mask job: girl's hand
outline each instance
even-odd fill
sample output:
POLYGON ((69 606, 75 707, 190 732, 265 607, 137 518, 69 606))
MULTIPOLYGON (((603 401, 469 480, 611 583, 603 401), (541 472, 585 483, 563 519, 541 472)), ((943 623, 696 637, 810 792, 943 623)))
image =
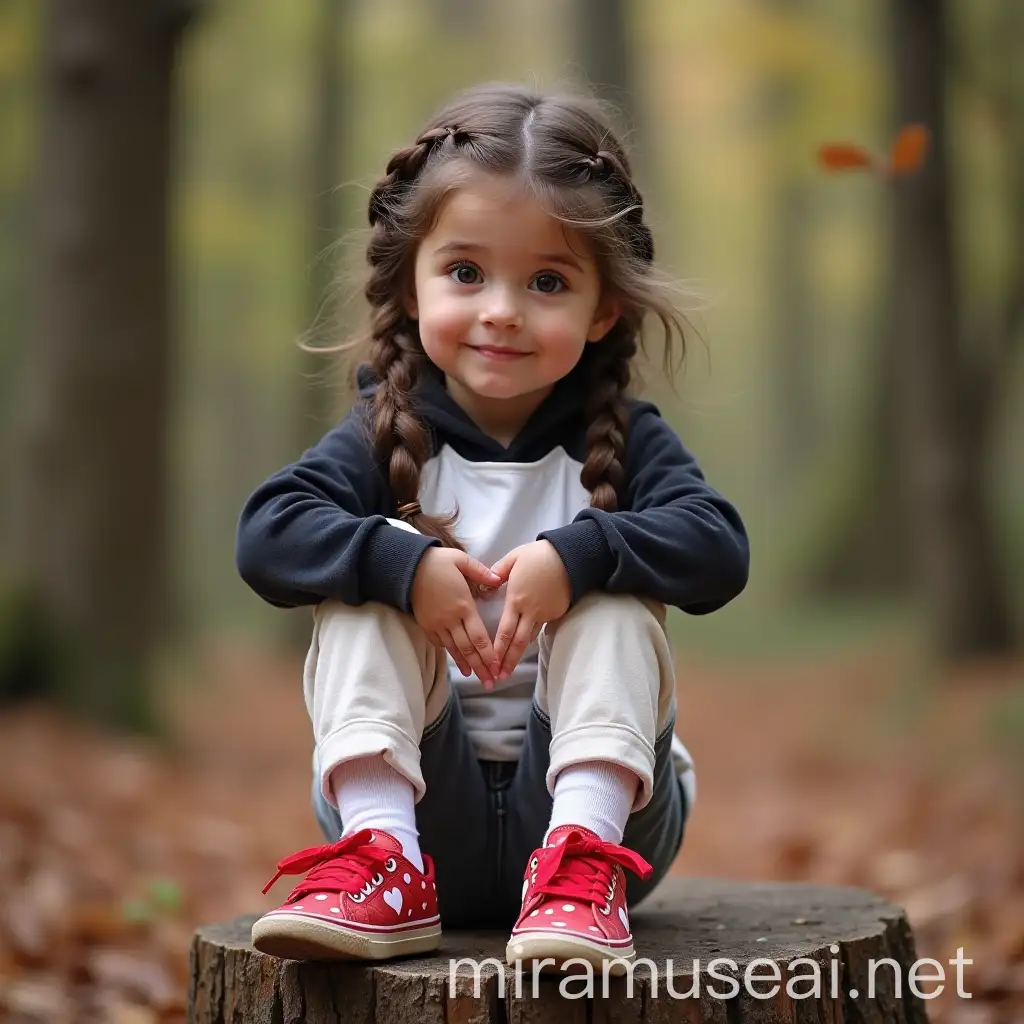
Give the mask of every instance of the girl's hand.
POLYGON ((535 640, 543 623, 560 618, 568 612, 571 601, 571 586, 567 571, 556 550, 547 540, 529 542, 514 549, 491 568, 507 584, 504 607, 495 638, 495 659, 493 671, 498 681, 508 678, 530 642, 535 640))
POLYGON ((495 683, 491 668, 496 659, 492 642, 476 608, 469 582, 489 587, 499 587, 501 580, 495 573, 463 551, 451 548, 431 547, 423 555, 414 574, 411 592, 412 615, 434 645, 448 649, 464 677, 474 672, 488 689, 495 683))

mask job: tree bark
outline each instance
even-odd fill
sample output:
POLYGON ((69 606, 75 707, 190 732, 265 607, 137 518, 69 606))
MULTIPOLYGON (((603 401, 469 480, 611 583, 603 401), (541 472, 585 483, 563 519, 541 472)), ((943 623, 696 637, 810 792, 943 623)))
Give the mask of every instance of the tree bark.
POLYGON ((620 0, 577 0, 576 21, 582 68, 591 87, 597 95, 611 102, 621 109, 632 126, 637 124, 638 111, 635 96, 636 79, 631 28, 629 22, 627 4, 620 0))
POLYGON ((928 613, 928 623, 934 648, 949 659, 1005 652, 1012 644, 1008 602, 998 561, 989 500, 991 408, 972 400, 975 378, 964 348, 954 262, 946 112, 947 38, 948 18, 945 0, 896 0, 892 3, 896 123, 922 122, 932 128, 934 152, 919 174, 895 181, 893 211, 895 295, 895 322, 901 391, 900 441, 909 487, 909 510, 913 519, 912 552, 918 586, 928 613))
MULTIPOLYGON (((350 11, 349 0, 320 0, 312 48, 312 107, 310 147, 309 264, 308 308, 311 327, 301 354, 299 384, 295 397, 295 455, 314 445, 335 421, 341 389, 340 359, 338 354, 321 351, 337 344, 345 327, 336 279, 339 270, 332 247, 343 229, 345 204, 339 200, 343 161, 341 153, 349 122, 348 102, 351 92, 349 70, 342 55, 343 33, 350 11)), ((301 608, 288 611, 287 643, 298 653, 308 648, 310 632, 308 609, 301 608)))
MULTIPOLYGON (((898 449, 900 389, 896 333, 893 326, 894 300, 891 265, 883 277, 886 283, 878 305, 877 325, 868 338, 873 347, 869 387, 864 390, 856 438, 851 448, 850 479, 843 488, 844 499, 837 512, 830 507, 825 544, 805 570, 806 590, 812 594, 839 597, 855 595, 868 598, 906 596, 913 588, 907 496, 898 449)), ((786 404, 783 437, 796 441, 801 431, 813 438, 817 424, 811 408, 786 404)), ((891 264, 892 248, 888 243, 883 249, 891 264)), ((785 5, 794 0, 774 0, 785 5)), ((810 459, 809 449, 802 454, 810 459)))
POLYGON ((621 139, 629 155, 633 176, 644 196, 646 221, 653 227, 657 248, 658 207, 664 207, 667 213, 670 200, 663 181, 658 139, 648 122, 642 99, 631 13, 634 8, 623 0, 577 0, 572 7, 573 52, 580 68, 585 85, 595 96, 611 105, 620 115, 615 119, 622 132, 621 139))
POLYGON ((38 179, 35 332, 26 379, 21 461, 14 513, 14 559, 22 585, 43 610, 48 645, 61 656, 61 689, 74 709, 109 724, 146 729, 153 723, 148 676, 165 606, 166 427, 171 366, 168 206, 175 53, 193 7, 188 2, 123 0, 55 0, 50 7, 44 42, 42 124, 38 179))
POLYGON ((507 931, 449 932, 436 956, 373 964, 336 964, 284 961, 255 952, 248 941, 253 916, 199 929, 190 950, 189 1024, 230 1021, 335 1024, 520 1024, 550 1022, 629 1021, 638 1024, 757 1024, 782 1021, 856 1021, 864 1023, 928 1024, 924 1003, 906 983, 917 953, 904 911, 862 890, 798 884, 729 882, 712 879, 671 879, 631 914, 637 958, 632 978, 611 978, 604 998, 602 971, 593 972, 592 997, 585 997, 586 974, 558 991, 566 976, 560 972, 534 982, 532 963, 525 961, 518 989, 514 969, 503 963, 507 931), (764 958, 777 966, 775 982, 767 964, 755 965, 750 990, 744 990, 744 973, 752 960, 764 958), (811 996, 814 967, 804 963, 786 967, 799 956, 813 960, 821 983, 811 996), (480 986, 474 991, 473 963, 456 963, 465 957, 480 965, 480 986), (890 958, 899 965, 900 998, 897 993, 893 966, 882 958, 890 958), (738 994, 727 1000, 730 989, 729 978, 736 979, 738 994), (707 973, 715 959, 717 975, 707 973))
POLYGON ((479 30, 487 14, 486 7, 475 0, 431 0, 433 18, 442 28, 444 32, 453 31, 465 34, 470 34, 479 30))
POLYGON ((845 499, 837 514, 830 511, 829 536, 806 573, 807 589, 812 594, 839 597, 854 595, 865 597, 906 597, 915 585, 910 555, 911 539, 908 487, 903 472, 899 449, 900 392, 898 340, 893 325, 894 298, 889 285, 882 302, 882 325, 875 333, 870 387, 866 390, 862 415, 851 461, 851 480, 844 484, 845 499))
MULTIPOLYGON (((813 455, 818 429, 815 401, 815 348, 811 340, 813 293, 808 274, 809 259, 808 244, 812 223, 809 187, 796 173, 790 159, 788 140, 792 137, 792 123, 799 117, 804 85, 796 68, 783 66, 770 74, 763 91, 766 129, 775 153, 774 223, 773 227, 771 336, 776 403, 774 415, 778 426, 775 456, 778 477, 788 484, 798 484, 813 455)), ((804 0, 764 0, 766 6, 776 18, 795 19, 803 15, 804 0)))
MULTIPOLYGON (((349 12, 347 0, 322 0, 314 43, 312 136, 310 145, 311 191, 309 235, 311 273, 308 302, 311 324, 312 348, 321 348, 336 344, 340 323, 340 307, 336 304, 333 286, 336 270, 334 259, 326 251, 337 239, 342 228, 342 205, 338 197, 342 171, 341 148, 348 122, 349 81, 341 54, 343 32, 349 12)), ((301 391, 298 397, 298 419, 297 442, 300 451, 314 444, 329 426, 336 408, 336 393, 332 386, 339 376, 334 371, 338 361, 337 355, 303 351, 301 391)))
POLYGON ((815 400, 815 350, 811 335, 812 302, 808 270, 808 240, 810 224, 810 198, 799 181, 794 180, 784 166, 776 194, 777 220, 774 259, 775 286, 774 293, 774 365, 776 373, 777 411, 779 427, 777 458, 781 479, 794 484, 801 479, 815 452, 819 424, 815 400))

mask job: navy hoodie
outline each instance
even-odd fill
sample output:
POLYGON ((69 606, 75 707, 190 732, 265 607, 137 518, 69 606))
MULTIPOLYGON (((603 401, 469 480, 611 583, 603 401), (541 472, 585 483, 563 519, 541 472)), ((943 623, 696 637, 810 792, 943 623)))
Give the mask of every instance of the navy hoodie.
MULTIPOLYGON (((414 401, 431 437, 430 456, 422 471, 419 501, 427 514, 460 513, 454 530, 471 555, 489 566, 520 544, 545 538, 554 546, 568 571, 573 603, 592 590, 642 595, 697 615, 718 610, 743 590, 748 577, 749 551, 745 528, 735 508, 706 482, 700 467, 652 403, 628 399, 629 423, 618 511, 592 509, 579 477, 586 454, 586 357, 539 406, 507 448, 483 432, 446 392, 441 375, 430 368, 420 383, 414 401)), ((365 402, 361 402, 300 459, 268 478, 245 503, 238 527, 236 555, 239 574, 260 597, 276 606, 311 605, 330 598, 353 606, 375 600, 409 612, 412 579, 425 549, 439 543, 400 524, 385 465, 374 457, 365 402)), ((521 745, 536 676, 537 651, 531 644, 511 677, 489 692, 450 663, 451 684, 459 692, 469 731, 480 757, 515 761, 521 745)), ((503 589, 477 603, 492 636, 500 620, 503 589)), ((361 400, 372 396, 376 381, 365 366, 358 373, 361 400)))

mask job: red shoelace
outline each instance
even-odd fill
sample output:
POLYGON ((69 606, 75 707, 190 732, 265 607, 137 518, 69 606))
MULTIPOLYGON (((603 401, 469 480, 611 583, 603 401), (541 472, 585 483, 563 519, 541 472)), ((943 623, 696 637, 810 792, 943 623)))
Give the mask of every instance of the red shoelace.
MULTIPOLYGON (((653 872, 653 867, 637 853, 621 846, 589 836, 577 831, 571 831, 560 845, 544 848, 537 853, 538 864, 533 892, 599 903, 606 903, 615 865, 620 865, 646 880, 653 872)), ((531 873, 528 867, 525 877, 529 877, 531 873)))
POLYGON ((282 875, 296 875, 308 871, 307 877, 292 890, 287 899, 289 903, 304 895, 315 892, 356 892, 372 884, 377 876, 379 867, 395 856, 394 851, 372 844, 372 830, 364 829, 331 844, 303 849, 277 863, 277 872, 262 890, 265 895, 282 875))

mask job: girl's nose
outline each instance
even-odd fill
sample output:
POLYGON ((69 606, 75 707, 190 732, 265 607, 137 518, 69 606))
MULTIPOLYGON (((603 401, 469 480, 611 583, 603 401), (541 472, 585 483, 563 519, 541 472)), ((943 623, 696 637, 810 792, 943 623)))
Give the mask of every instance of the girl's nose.
POLYGON ((493 289, 486 297, 480 315, 480 322, 487 326, 503 329, 518 328, 522 326, 522 316, 517 304, 513 298, 506 289, 493 289))

